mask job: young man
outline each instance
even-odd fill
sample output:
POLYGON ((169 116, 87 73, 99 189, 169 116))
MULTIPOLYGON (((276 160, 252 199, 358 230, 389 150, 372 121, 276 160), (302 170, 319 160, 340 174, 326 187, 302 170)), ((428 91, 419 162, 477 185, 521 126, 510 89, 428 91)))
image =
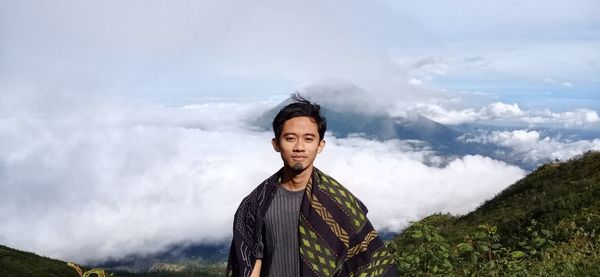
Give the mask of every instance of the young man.
POLYGON ((320 114, 320 106, 295 95, 294 102, 284 107, 276 116, 272 123, 275 136, 272 140, 274 150, 280 153, 284 167, 263 182, 242 201, 235 215, 232 241, 227 269, 227 276, 259 276, 282 277, 311 276, 397 276, 396 270, 393 260, 367 218, 367 209, 356 197, 334 179, 313 166, 316 156, 323 151, 326 143, 323 139, 326 128, 326 120, 320 114))

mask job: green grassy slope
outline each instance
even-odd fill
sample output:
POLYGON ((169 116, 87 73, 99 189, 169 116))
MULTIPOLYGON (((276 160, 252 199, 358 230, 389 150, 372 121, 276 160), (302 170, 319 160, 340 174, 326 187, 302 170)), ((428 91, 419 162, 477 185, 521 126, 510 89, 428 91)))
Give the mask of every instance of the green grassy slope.
POLYGON ((459 218, 453 226, 444 230, 450 237, 451 241, 457 241, 466 235, 465 230, 483 223, 497 225, 499 234, 506 238, 506 242, 514 246, 517 239, 525 235, 526 229, 534 218, 543 228, 550 228, 558 224, 561 220, 589 213, 598 213, 600 209, 600 152, 590 152, 582 156, 564 163, 551 163, 543 165, 518 182, 509 187, 468 215, 459 218))
POLYGON ((471 213, 460 217, 443 214, 435 214, 413 224, 388 245, 395 254, 400 272, 407 275, 416 276, 442 275, 447 276, 528 276, 532 275, 553 276, 600 276, 600 179, 600 152, 589 152, 566 162, 556 162, 543 165, 521 180, 506 189, 471 213))
POLYGON ((78 277, 78 273, 72 268, 67 266, 66 262, 61 261, 40 256, 32 253, 21 251, 0 245, 0 276, 6 277, 21 276, 59 277, 78 277))

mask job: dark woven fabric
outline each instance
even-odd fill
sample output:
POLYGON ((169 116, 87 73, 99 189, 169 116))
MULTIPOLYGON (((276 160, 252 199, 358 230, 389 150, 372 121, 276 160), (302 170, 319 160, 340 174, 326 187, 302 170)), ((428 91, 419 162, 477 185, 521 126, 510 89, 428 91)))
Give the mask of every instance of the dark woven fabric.
POLYGON ((252 268, 258 256, 262 258, 264 255, 265 236, 264 231, 265 226, 264 221, 264 216, 277 189, 278 179, 282 174, 282 169, 264 181, 247 196, 243 199, 234 216, 233 237, 230 249, 228 262, 226 276, 247 277, 252 273, 252 268))
MULTIPOLYGON (((356 197, 334 179, 315 168, 302 200, 298 225, 301 276, 398 276, 391 256, 386 250, 382 242, 366 217, 367 209, 356 197)), ((255 259, 264 255, 265 231, 264 217, 276 190, 282 169, 262 183, 248 196, 242 201, 234 219, 233 240, 231 246, 226 276, 250 276, 255 259)), ((264 267, 260 276, 267 276, 264 267)))

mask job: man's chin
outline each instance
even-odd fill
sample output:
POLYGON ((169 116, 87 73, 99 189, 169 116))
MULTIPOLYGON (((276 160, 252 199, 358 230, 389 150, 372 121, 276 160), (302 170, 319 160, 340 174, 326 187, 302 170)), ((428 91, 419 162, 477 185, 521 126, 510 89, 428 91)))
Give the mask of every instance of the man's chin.
POLYGON ((302 172, 305 168, 301 163, 297 163, 293 165, 292 168, 295 172, 302 172))

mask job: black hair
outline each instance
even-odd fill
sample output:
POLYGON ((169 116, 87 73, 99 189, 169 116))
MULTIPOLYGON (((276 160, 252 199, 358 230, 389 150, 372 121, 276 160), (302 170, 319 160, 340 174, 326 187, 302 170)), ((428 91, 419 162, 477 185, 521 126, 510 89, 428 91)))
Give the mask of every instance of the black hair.
POLYGON ((311 102, 302 97, 299 93, 295 93, 291 96, 293 103, 287 105, 281 109, 274 119, 272 125, 276 140, 279 140, 285 121, 297 117, 306 116, 312 119, 317 124, 319 136, 320 136, 319 141, 323 140, 326 129, 326 118, 320 115, 320 105, 311 102))

